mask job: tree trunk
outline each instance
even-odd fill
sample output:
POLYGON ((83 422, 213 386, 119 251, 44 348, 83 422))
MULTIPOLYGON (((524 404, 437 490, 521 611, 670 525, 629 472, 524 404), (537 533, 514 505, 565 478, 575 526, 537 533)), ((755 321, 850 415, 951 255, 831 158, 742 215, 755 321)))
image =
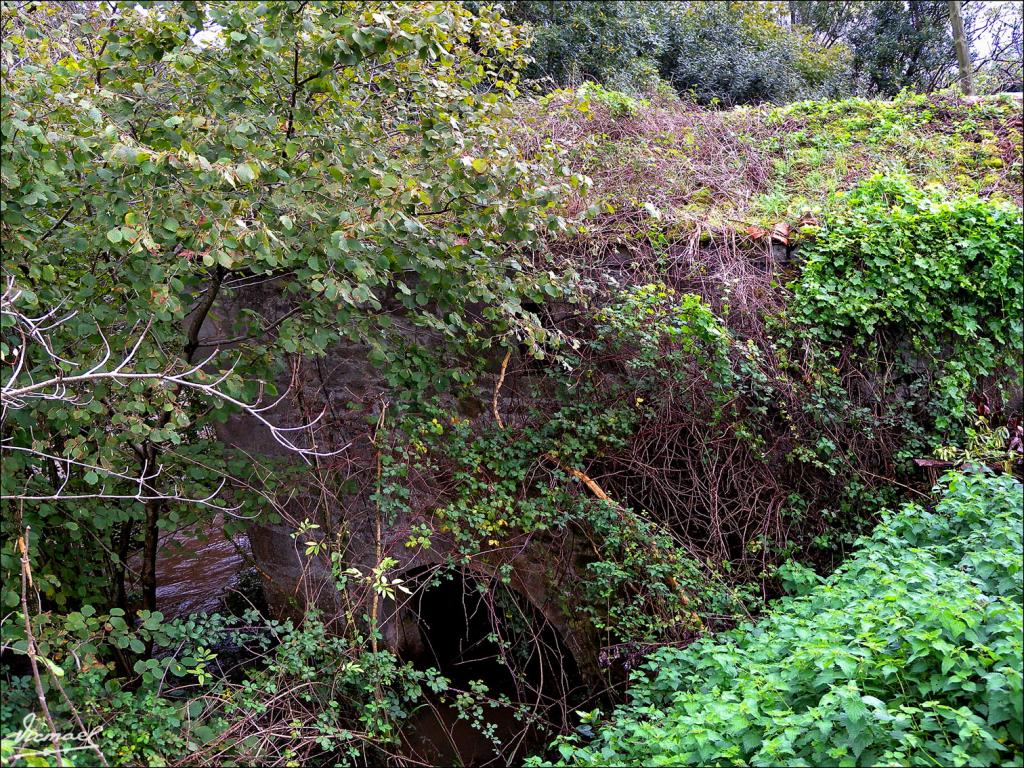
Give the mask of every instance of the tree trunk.
POLYGON ((141 568, 142 608, 149 611, 156 611, 156 567, 159 533, 158 525, 160 514, 161 500, 153 499, 145 503, 144 537, 141 568))
POLYGON ((975 96, 969 48, 964 30, 961 4, 960 0, 949 0, 949 7, 953 38, 958 62, 961 86, 965 96, 975 96))
POLYGON ((132 519, 120 523, 117 539, 117 555, 118 561, 115 565, 114 573, 115 589, 115 595, 114 602, 115 606, 123 610, 131 623, 134 627, 134 614, 128 607, 126 579, 128 559, 130 555, 133 524, 132 519))

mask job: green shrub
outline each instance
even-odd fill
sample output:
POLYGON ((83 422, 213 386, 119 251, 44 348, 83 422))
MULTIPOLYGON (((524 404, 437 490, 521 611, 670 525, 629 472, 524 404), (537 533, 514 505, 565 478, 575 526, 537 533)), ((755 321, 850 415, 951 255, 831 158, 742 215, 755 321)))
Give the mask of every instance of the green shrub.
POLYGON ((889 515, 846 565, 803 597, 784 598, 766 621, 681 649, 665 648, 652 656, 631 688, 631 703, 619 709, 587 745, 576 735, 558 745, 564 762, 583 765, 1021 765, 1024 749, 1022 730, 1022 488, 1010 476, 950 475, 944 479, 944 497, 933 510, 912 503, 889 515))
POLYGON ((803 97, 835 95, 841 88, 846 69, 844 45, 824 49, 803 31, 787 29, 778 24, 770 10, 754 3, 703 2, 691 4, 676 20, 661 58, 661 74, 681 93, 690 92, 699 103, 721 102, 727 105, 765 102, 780 102, 803 97))
MULTIPOLYGON (((526 77, 546 80, 558 86, 575 85, 582 80, 594 80, 625 91, 642 92, 656 77, 656 63, 651 60, 663 47, 673 11, 670 3, 629 0, 612 0, 608 2, 577 2, 570 0, 547 0, 541 3, 530 0, 507 0, 502 5, 505 16, 515 23, 525 25, 531 32, 530 63, 525 71, 526 77)), ((481 2, 469 2, 469 8, 481 7, 481 2)))
POLYGON ((541 98, 539 102, 543 108, 553 103, 561 106, 563 113, 569 116, 575 111, 592 117, 594 104, 606 109, 612 118, 634 117, 641 108, 649 106, 649 102, 619 90, 608 89, 597 83, 587 82, 574 89, 559 89, 541 98))
POLYGON ((997 376, 1010 370, 1019 382, 1021 374, 1022 320, 1024 313, 1024 263, 1022 257, 1020 209, 970 196, 948 201, 942 190, 920 191, 902 177, 874 176, 855 187, 816 238, 801 249, 806 259, 801 275, 793 284, 794 295, 788 311, 803 335, 833 349, 849 342, 869 356, 885 356, 908 380, 908 400, 928 409, 938 430, 947 433, 965 421, 967 398, 981 376, 997 376))
MULTIPOLYGON (((449 685, 434 669, 417 669, 386 650, 372 651, 362 635, 338 636, 311 609, 300 623, 265 619, 252 611, 235 621, 216 614, 164 621, 159 613, 150 614, 134 631, 116 613, 100 616, 90 609, 62 617, 35 617, 41 660, 54 675, 42 678, 50 712, 59 733, 80 733, 78 717, 110 765, 177 765, 189 755, 214 754, 219 765, 295 765, 298 751, 313 762, 354 761, 379 747, 394 747, 401 722, 421 703, 426 688, 439 693, 449 685), (133 665, 139 679, 128 685, 108 660, 116 648, 133 648, 143 641, 153 641, 158 653, 133 665), (61 681, 66 697, 58 694, 54 680, 61 681)), ((98 765, 94 749, 78 749, 65 753, 60 763, 52 753, 47 723, 39 712, 37 694, 30 676, 0 676, 0 759, 4 766, 98 765)), ((25 647, 16 640, 15 653, 25 647)))

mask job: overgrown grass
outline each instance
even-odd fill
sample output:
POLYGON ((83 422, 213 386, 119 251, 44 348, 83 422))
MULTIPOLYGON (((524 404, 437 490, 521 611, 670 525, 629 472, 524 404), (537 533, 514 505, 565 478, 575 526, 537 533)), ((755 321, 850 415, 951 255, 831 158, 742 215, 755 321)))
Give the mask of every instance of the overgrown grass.
POLYGON ((970 103, 956 98, 913 94, 887 103, 858 98, 832 102, 801 102, 765 112, 764 120, 773 133, 763 147, 775 157, 774 172, 768 189, 753 201, 752 213, 759 218, 798 216, 802 208, 824 206, 835 193, 849 189, 867 176, 882 173, 908 176, 918 186, 941 185, 959 194, 1021 201, 1021 125, 1019 104, 1007 99, 994 99, 970 103))
POLYGON ((1024 754, 1022 727, 1022 484, 1007 476, 950 473, 943 481, 942 499, 933 509, 912 503, 885 518, 852 559, 824 582, 807 570, 790 569, 789 583, 804 595, 782 599, 767 620, 679 650, 665 648, 652 656, 636 677, 629 703, 602 723, 596 713, 585 717, 580 733, 558 744, 563 762, 576 765, 1021 765, 1024 754))
POLYGON ((850 189, 867 176, 880 173, 905 175, 917 186, 941 184, 955 193, 1021 202, 1022 166, 1020 104, 1007 96, 968 102, 953 96, 909 94, 889 102, 853 98, 840 101, 807 101, 784 106, 714 111, 662 97, 635 103, 627 110, 593 97, 570 94, 549 100, 533 122, 533 131, 565 144, 575 167, 584 168, 594 183, 590 190, 582 190, 570 207, 591 210, 590 232, 643 233, 642 222, 651 218, 659 228, 693 227, 742 229, 741 224, 762 224, 797 218, 809 211, 826 210, 835 193, 850 189))

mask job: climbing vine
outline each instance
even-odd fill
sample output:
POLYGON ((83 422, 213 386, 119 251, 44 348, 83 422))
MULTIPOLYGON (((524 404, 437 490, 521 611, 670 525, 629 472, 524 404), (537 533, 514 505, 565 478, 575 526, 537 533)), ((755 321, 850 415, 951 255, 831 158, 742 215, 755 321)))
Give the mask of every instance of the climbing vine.
POLYGON ((956 434, 969 422, 968 397, 982 379, 1008 370, 1019 388, 1023 371, 1019 351, 1024 343, 1024 322, 1014 309, 1024 303, 1024 262, 1019 234, 1022 226, 1020 209, 971 197, 949 198, 940 190, 923 191, 899 177, 873 177, 843 196, 843 205, 802 249, 806 262, 793 286, 794 298, 787 311, 800 330, 831 350, 848 343, 883 366, 889 361, 908 377, 907 398, 919 405, 939 433, 956 434))

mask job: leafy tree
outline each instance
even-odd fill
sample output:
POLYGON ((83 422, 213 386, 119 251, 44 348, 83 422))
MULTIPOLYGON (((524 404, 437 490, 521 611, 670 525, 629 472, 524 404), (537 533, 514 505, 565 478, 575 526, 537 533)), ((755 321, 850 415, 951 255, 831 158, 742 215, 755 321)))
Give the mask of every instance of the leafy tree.
MULTIPOLYGON (((793 23, 807 29, 819 43, 828 48, 845 44, 852 52, 852 86, 863 95, 893 96, 904 89, 928 92, 951 84, 956 76, 956 57, 951 33, 948 3, 937 0, 896 0, 828 2, 817 0, 796 0, 790 3, 793 23)), ((1018 3, 993 4, 975 1, 962 3, 965 32, 975 63, 975 71, 989 73, 989 91, 1019 90, 1022 30, 1021 15, 1018 3)))
POLYGON ((849 36, 853 55, 853 76, 861 91, 870 95, 894 95, 901 89, 932 90, 946 79, 955 60, 949 26, 948 4, 944 2, 888 2, 870 3, 849 36))
MULTIPOLYGON (((142 549, 142 605, 153 609, 158 532, 189 524, 227 507, 256 504, 247 488, 264 486, 269 475, 218 444, 209 427, 230 412, 258 402, 290 355, 319 355, 346 336, 369 347, 371 359, 401 375, 408 391, 465 379, 457 353, 517 337, 540 344, 544 334, 523 304, 557 292, 544 259, 525 260, 518 248, 563 225, 547 208, 566 179, 551 181, 548 153, 526 160, 499 126, 508 113, 523 45, 516 28, 487 8, 474 14, 452 2, 158 3, 99 3, 63 18, 52 3, 4 4, 2 127, 3 391, 4 605, 15 605, 16 534, 32 528, 32 568, 43 597, 57 605, 97 602, 128 606, 131 580, 126 561, 142 549), (206 317, 248 280, 271 279, 286 311, 276 317, 255 306, 242 315, 230 352, 200 334, 206 317), (407 345, 400 328, 433 335, 440 343, 426 373, 398 363, 407 345), (65 44, 57 55, 49 41, 60 23, 65 44)), ((286 447, 303 452, 302 432, 275 432, 286 447)))
MULTIPOLYGON (((930 91, 950 85, 957 71, 947 3, 942 0, 895 0, 827 2, 812 0, 786 2, 623 2, 619 0, 521 2, 514 0, 503 4, 510 18, 529 27, 532 37, 528 75, 560 87, 591 79, 609 87, 630 91, 648 89, 658 74, 682 93, 691 93, 704 103, 716 99, 727 104, 823 97, 852 91, 867 95, 893 96, 903 89, 930 91)), ((975 50, 976 69, 989 74, 990 90, 1015 90, 1020 87, 1021 13, 1011 4, 996 6, 976 1, 963 3, 966 37, 975 50)), ((483 3, 469 2, 466 7, 479 8, 483 3)))
POLYGON ((556 86, 575 85, 584 80, 592 80, 616 88, 630 90, 642 89, 656 72, 655 58, 665 45, 668 26, 678 11, 678 3, 618 0, 607 0, 600 2, 572 2, 568 0, 544 0, 540 2, 515 0, 502 4, 508 17, 517 23, 528 25, 532 32, 531 55, 532 61, 524 72, 530 78, 549 79, 556 86))
POLYGON ((661 74, 681 93, 690 92, 702 103, 718 100, 728 105, 768 101, 777 102, 810 97, 832 95, 841 90, 845 69, 844 49, 841 45, 825 50, 799 29, 791 30, 784 28, 770 6, 748 3, 710 3, 693 3, 678 16, 661 59, 661 74))
POLYGON ((782 24, 777 3, 653 2, 627 2, 605 0, 600 2, 516 2, 504 3, 510 18, 527 26, 532 31, 531 61, 526 71, 531 78, 548 79, 556 86, 574 85, 583 80, 595 80, 610 87, 634 92, 648 89, 660 74, 679 91, 695 95, 702 103, 715 99, 728 104, 811 96, 832 92, 844 70, 842 49, 827 52, 800 30, 792 30, 782 24))
MULTIPOLYGON (((790 2, 624 2, 620 0, 512 2, 503 3, 510 18, 530 28, 532 37, 528 75, 560 87, 591 79, 612 88, 635 92, 649 88, 658 74, 682 93, 693 93, 702 103, 716 99, 727 104, 823 97, 849 92, 892 97, 902 90, 931 91, 948 86, 956 75, 956 59, 951 35, 948 3, 943 0, 847 0, 840 2, 797 0, 790 2)), ((1022 16, 1016 4, 992 5, 975 0, 963 3, 966 38, 974 50, 975 70, 986 74, 982 81, 988 91, 1020 90, 1022 16)), ((467 2, 467 7, 479 8, 483 3, 467 2)))

